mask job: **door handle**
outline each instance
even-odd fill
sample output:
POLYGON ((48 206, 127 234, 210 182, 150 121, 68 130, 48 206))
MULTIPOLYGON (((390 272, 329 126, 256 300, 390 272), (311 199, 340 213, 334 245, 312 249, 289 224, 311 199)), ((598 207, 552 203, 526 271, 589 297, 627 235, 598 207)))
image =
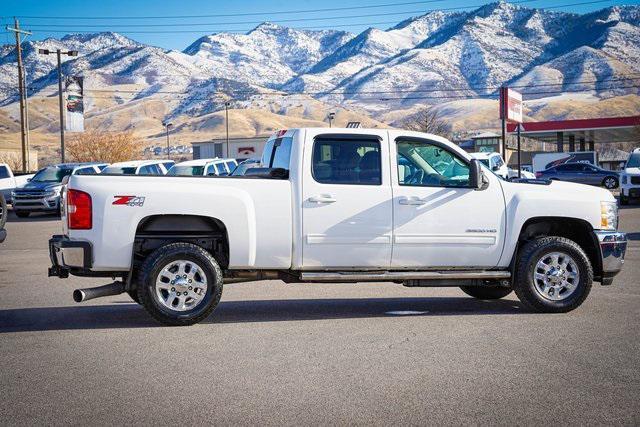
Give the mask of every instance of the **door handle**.
POLYGON ((399 204, 404 205, 423 205, 427 202, 417 197, 414 196, 410 197, 403 197, 399 199, 399 204))
POLYGON ((322 195, 313 196, 309 198, 309 202, 316 203, 333 203, 337 201, 332 195, 326 194, 320 194, 322 195))

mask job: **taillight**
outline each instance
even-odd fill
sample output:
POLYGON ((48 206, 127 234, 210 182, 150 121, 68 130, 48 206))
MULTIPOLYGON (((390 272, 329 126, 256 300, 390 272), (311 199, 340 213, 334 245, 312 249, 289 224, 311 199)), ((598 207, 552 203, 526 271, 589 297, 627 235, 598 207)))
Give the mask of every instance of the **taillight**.
POLYGON ((68 225, 69 229, 82 230, 87 230, 92 228, 92 203, 91 196, 87 193, 77 190, 69 189, 67 193, 67 211, 68 225))
POLYGON ((540 178, 542 177, 542 173, 540 172, 535 172, 535 174, 536 178, 540 178))

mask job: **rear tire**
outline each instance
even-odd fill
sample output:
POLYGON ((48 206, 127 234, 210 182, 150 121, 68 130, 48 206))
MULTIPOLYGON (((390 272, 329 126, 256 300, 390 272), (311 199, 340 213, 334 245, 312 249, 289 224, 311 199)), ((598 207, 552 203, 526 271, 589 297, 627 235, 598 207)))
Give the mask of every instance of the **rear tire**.
POLYGON ((19 211, 15 211, 16 216, 20 218, 25 218, 29 217, 30 213, 29 211, 21 211, 17 210, 19 211))
POLYGON ((580 246, 572 240, 556 236, 549 236, 535 239, 525 244, 518 254, 515 278, 513 285, 516 294, 520 300, 526 307, 535 311, 549 313, 562 313, 570 311, 580 306, 587 297, 591 289, 593 278, 593 271, 590 261, 580 246))
POLYGON ((621 206, 622 205, 628 205, 629 203, 629 198, 626 196, 621 192, 619 200, 621 206))
POLYGON ((223 288, 223 277, 222 272, 218 264, 211 254, 199 246, 188 243, 171 243, 157 249, 148 256, 141 267, 137 293, 140 302, 154 319, 164 324, 174 326, 185 326, 197 323, 208 317, 217 306, 220 300, 223 288))
POLYGON ((510 288, 491 286, 461 286, 460 289, 466 294, 475 298, 483 300, 491 300, 500 299, 510 294, 514 290, 510 288))

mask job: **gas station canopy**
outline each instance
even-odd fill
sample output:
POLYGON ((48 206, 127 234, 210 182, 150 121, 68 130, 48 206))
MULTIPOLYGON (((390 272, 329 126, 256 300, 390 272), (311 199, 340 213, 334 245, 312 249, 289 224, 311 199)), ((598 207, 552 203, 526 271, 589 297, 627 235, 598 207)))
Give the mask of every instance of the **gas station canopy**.
MULTIPOLYGON (((586 141, 592 149, 594 143, 632 142, 638 139, 637 131, 640 126, 640 116, 602 118, 531 122, 525 122, 521 124, 521 136, 547 142, 558 143, 558 151, 564 151, 560 147, 567 143, 572 146, 579 141, 582 151, 586 141)), ((507 123, 507 133, 515 133, 517 129, 517 123, 507 123)))

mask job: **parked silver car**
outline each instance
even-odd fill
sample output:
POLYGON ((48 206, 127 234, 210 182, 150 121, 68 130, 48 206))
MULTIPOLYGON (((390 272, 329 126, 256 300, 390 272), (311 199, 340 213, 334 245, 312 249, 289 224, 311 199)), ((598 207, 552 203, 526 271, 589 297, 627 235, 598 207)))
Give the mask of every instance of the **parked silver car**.
POLYGON ((617 172, 603 169, 587 163, 564 163, 540 172, 536 172, 536 178, 541 179, 546 179, 572 182, 604 187, 611 190, 619 187, 619 177, 617 172))

